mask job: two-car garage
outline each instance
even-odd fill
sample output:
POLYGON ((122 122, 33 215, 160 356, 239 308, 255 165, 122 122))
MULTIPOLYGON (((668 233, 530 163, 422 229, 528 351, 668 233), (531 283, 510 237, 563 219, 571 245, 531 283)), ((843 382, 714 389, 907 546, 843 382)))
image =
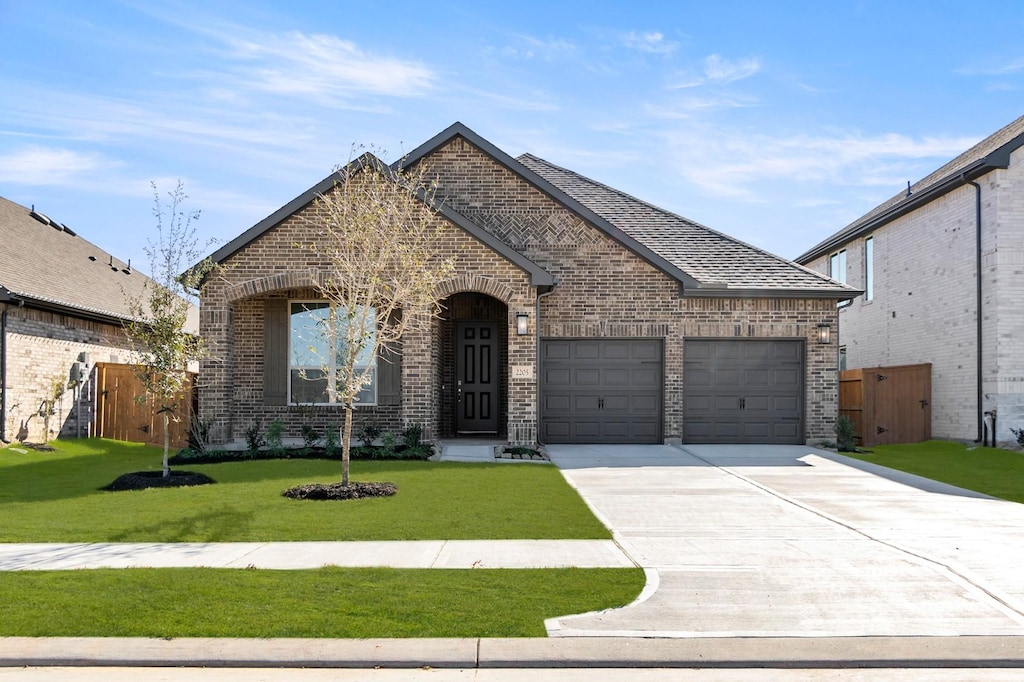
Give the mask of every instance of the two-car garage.
MULTIPOLYGON (((664 440, 663 419, 665 408, 665 356, 663 339, 600 339, 546 339, 541 341, 541 438, 545 443, 659 443, 664 440)), ((795 339, 697 339, 684 340, 682 410, 684 443, 802 443, 804 438, 804 340, 795 339)))

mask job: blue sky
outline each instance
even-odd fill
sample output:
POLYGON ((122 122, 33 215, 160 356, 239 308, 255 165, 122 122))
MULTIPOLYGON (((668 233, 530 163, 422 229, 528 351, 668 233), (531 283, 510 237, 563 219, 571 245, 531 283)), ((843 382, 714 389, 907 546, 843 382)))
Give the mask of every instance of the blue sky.
POLYGON ((0 195, 44 212, 115 255, 144 267, 142 247, 153 229, 151 180, 166 192, 182 179, 203 237, 228 241, 348 161, 353 143, 377 145, 391 161, 458 120, 512 155, 529 152, 790 259, 1024 113, 1024 3, 995 0, 987 2, 685 2, 348 2, 137 2, 0 0, 0 195))

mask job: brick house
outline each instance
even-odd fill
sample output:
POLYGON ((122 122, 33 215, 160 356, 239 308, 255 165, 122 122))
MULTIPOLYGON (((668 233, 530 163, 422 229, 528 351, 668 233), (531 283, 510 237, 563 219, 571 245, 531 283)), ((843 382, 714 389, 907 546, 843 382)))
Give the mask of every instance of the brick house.
POLYGON ((846 368, 932 363, 931 429, 934 437, 967 441, 982 439, 985 413, 995 411, 998 442, 1014 442, 1010 427, 1024 429, 1024 249, 1024 116, 995 133, 797 258, 797 262, 864 290, 864 295, 840 310, 839 343, 846 368))
MULTIPOLYGON (((837 407, 836 344, 819 342, 823 330, 836 329, 836 306, 859 291, 528 154, 514 159, 458 122, 420 146, 402 161, 409 166, 426 161, 438 176, 444 201, 435 219, 446 226, 447 254, 455 258, 457 275, 440 288, 444 314, 430 332, 405 337, 399 362, 377 362, 376 381, 357 410, 357 421, 393 431, 419 423, 429 438, 484 434, 517 443, 804 442, 832 437, 837 407)), ((200 414, 214 422, 214 441, 238 441, 251 424, 277 419, 285 423, 288 436, 297 436, 304 422, 320 428, 340 422, 337 406, 307 403, 290 340, 315 305, 307 245, 317 227, 315 197, 332 189, 337 176, 331 175, 214 253, 211 258, 224 266, 222 277, 210 282, 201 305, 201 332, 212 352, 201 368, 200 414)))
POLYGON ((50 436, 91 436, 95 398, 89 370, 98 362, 127 363, 130 359, 129 347, 122 324, 130 317, 124 295, 141 296, 147 277, 44 214, 0 197, 0 238, 4 245, 4 258, 0 259, 0 440, 44 441, 43 419, 39 414, 41 404, 55 381, 67 388, 55 406, 56 414, 51 417, 50 436), (81 371, 81 382, 71 381, 81 371))

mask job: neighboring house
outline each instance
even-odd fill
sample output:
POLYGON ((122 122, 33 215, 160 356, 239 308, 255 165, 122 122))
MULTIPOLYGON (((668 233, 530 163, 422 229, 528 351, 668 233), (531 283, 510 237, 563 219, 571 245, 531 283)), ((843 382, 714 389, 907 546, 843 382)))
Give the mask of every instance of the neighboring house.
MULTIPOLYGON (((435 221, 447 228, 446 251, 456 262, 457 275, 440 288, 444 313, 431 332, 406 336, 399 361, 376 360, 376 381, 357 410, 357 422, 396 431, 413 424, 423 425, 426 438, 489 434, 516 443, 806 442, 832 438, 837 408, 837 345, 818 342, 823 330, 836 330, 837 304, 860 293, 833 280, 528 154, 514 159, 461 124, 453 124, 402 160, 408 166, 426 162, 439 177, 442 205, 435 221)), ((311 265, 308 246, 317 230, 316 196, 331 191, 338 176, 331 175, 214 253, 211 259, 225 266, 203 295, 200 331, 212 353, 201 365, 200 414, 213 422, 214 441, 238 441, 252 424, 281 420, 292 437, 307 423, 319 429, 339 424, 341 410, 311 396, 295 341, 308 317, 317 269, 311 265)))
POLYGON ((65 389, 55 406, 56 413, 50 419, 50 436, 88 436, 93 419, 94 401, 90 371, 97 362, 125 363, 131 359, 123 325, 130 316, 124 293, 139 297, 148 278, 79 236, 72 229, 36 211, 0 197, 0 241, 4 248, 0 268, 0 439, 44 441, 44 420, 39 411, 54 383, 65 389), (74 382, 80 371, 82 381, 74 382))
POLYGON ((865 291, 864 295, 840 311, 840 341, 847 369, 926 363, 932 363, 932 436, 967 441, 983 438, 985 412, 995 412, 998 442, 1015 441, 1010 428, 1024 428, 1024 172, 1024 116, 994 134, 799 257, 797 261, 865 291))

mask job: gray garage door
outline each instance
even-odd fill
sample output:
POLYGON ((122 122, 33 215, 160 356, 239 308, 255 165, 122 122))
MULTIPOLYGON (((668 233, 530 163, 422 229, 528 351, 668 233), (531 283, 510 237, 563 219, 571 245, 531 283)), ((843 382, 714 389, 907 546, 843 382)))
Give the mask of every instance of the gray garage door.
POLYGON ((684 441, 693 443, 804 443, 804 342, 800 340, 765 340, 735 339, 721 340, 689 339, 684 342, 684 441))
POLYGON ((658 443, 662 441, 662 395, 663 355, 661 339, 548 339, 541 342, 542 363, 541 378, 541 437, 545 443, 658 443))

